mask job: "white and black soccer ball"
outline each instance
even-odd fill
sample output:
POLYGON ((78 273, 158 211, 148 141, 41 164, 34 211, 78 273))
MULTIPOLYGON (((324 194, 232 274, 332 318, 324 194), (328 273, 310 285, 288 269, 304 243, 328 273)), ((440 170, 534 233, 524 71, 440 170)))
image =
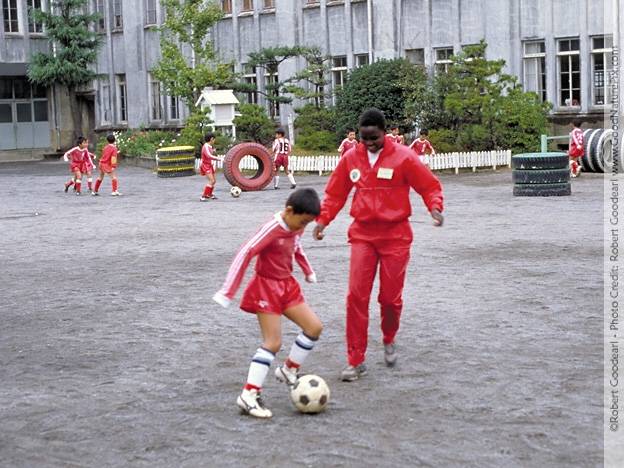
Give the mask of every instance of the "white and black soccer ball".
POLYGON ((325 410, 328 404, 330 397, 330 390, 324 379, 316 375, 309 374, 300 377, 291 389, 290 395, 293 403, 298 410, 303 413, 319 413, 325 410))
POLYGON ((232 197, 237 198, 241 195, 242 191, 242 190, 240 187, 236 186, 232 186, 230 190, 230 193, 232 197))

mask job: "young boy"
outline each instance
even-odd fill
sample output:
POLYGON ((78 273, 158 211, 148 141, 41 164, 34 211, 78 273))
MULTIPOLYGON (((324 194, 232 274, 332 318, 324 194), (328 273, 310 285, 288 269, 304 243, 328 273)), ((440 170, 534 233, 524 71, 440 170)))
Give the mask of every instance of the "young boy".
POLYGON ((86 139, 86 149, 85 153, 81 172, 87 175, 87 179, 88 189, 93 194, 92 175, 92 171, 95 167, 94 162, 96 158, 95 154, 88 152, 88 145, 89 141, 86 139))
POLYGON ((81 195, 81 182, 83 170, 85 167, 85 159, 88 155, 88 140, 81 136, 77 138, 76 146, 65 153, 63 157, 64 161, 70 161, 70 171, 73 176, 64 186, 64 190, 66 193, 73 184, 76 195, 81 195))
POLYGON ((427 155, 427 150, 431 156, 436 155, 434 148, 428 140, 428 129, 422 129, 419 134, 419 138, 415 139, 408 148, 412 149, 416 153, 421 161, 429 167, 429 158, 427 155))
POLYGON ((356 146, 358 142, 356 139, 356 133, 354 129, 350 128, 347 131, 347 138, 343 139, 337 151, 340 152, 341 157, 343 157, 347 151, 356 146))
POLYGON ((279 189, 279 168, 283 167, 288 176, 288 178, 291 184, 291 189, 296 188, 296 183, 294 177, 293 171, 289 171, 288 164, 288 159, 291 153, 291 146, 288 138, 285 138, 285 132, 282 128, 278 128, 276 132, 275 139, 272 146, 272 150, 273 154, 275 171, 274 182, 274 189, 279 189))
POLYGON ((390 128, 391 132, 387 136, 393 141, 398 144, 404 145, 404 136, 399 134, 399 127, 395 125, 391 127, 390 128))
POLYGON ((572 130, 570 133, 569 149, 568 153, 570 160, 571 177, 579 177, 582 168, 581 163, 581 159, 584 155, 584 136, 582 128, 581 130, 582 121, 574 119, 571 124, 572 130))
POLYGON ((214 155, 215 151, 212 145, 215 143, 215 138, 214 133, 210 132, 205 135, 201 153, 200 175, 207 177, 207 182, 200 200, 202 201, 206 201, 210 199, 217 199, 213 192, 216 183, 215 170, 212 161, 216 161, 221 160, 214 155))
POLYGON ((299 284, 292 274, 293 257, 303 270, 307 282, 316 283, 316 276, 303 251, 300 239, 305 227, 320 214, 320 201, 315 189, 307 188, 295 191, 289 196, 284 210, 277 213, 252 237, 239 250, 230 267, 225 282, 212 299, 224 307, 228 306, 240 285, 248 265, 253 257, 257 256, 255 272, 242 297, 240 308, 244 311, 256 314, 263 340, 262 346, 255 352, 250 365, 247 379, 237 403, 243 413, 260 418, 270 418, 272 413, 264 404, 260 396, 263 384, 272 363, 281 346, 281 315, 285 316, 302 329, 297 337, 284 364, 276 369, 275 374, 278 380, 294 385, 297 380, 298 370, 312 350, 322 331, 322 325, 318 317, 305 302, 299 284))
POLYGON ((355 187, 350 213, 354 220, 348 231, 351 252, 346 315, 346 332, 348 364, 341 374, 341 380, 353 381, 366 374, 365 355, 367 347, 370 296, 378 266, 380 282, 378 299, 380 307, 385 363, 390 367, 395 365, 397 358, 395 338, 399 328, 402 309, 402 292, 410 256, 410 249, 413 237, 409 219, 411 212, 409 192, 411 188, 421 195, 434 221, 435 226, 443 225, 443 196, 441 183, 406 146, 392 144, 390 137, 384 137, 385 121, 383 113, 377 109, 369 109, 361 115, 359 125, 361 143, 338 163, 327 184, 320 214, 313 232, 314 239, 321 240, 324 236, 323 232, 345 204, 351 190, 355 187))
POLYGON ((115 144, 115 138, 113 134, 108 134, 106 138, 108 143, 103 149, 99 164, 99 175, 95 183, 95 187, 92 193, 93 196, 98 196, 100 187, 105 175, 109 175, 111 178, 112 189, 111 196, 120 196, 121 194, 118 190, 118 181, 116 173, 117 164, 118 150, 115 144))

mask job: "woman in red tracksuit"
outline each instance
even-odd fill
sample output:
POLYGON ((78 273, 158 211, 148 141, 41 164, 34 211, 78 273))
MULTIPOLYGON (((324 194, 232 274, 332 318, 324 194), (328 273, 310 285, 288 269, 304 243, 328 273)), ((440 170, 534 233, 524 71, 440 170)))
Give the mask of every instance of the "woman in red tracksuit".
POLYGON ((409 220, 411 209, 409 198, 410 187, 421 195, 437 227, 442 225, 443 198, 442 187, 439 181, 423 163, 406 146, 397 144, 384 135, 385 121, 383 113, 376 109, 369 109, 362 114, 359 122, 361 142, 341 160, 327 183, 319 217, 313 235, 318 241, 324 237, 323 231, 343 207, 352 188, 356 188, 350 213, 354 220, 349 229, 348 234, 351 250, 346 326, 348 365, 342 372, 341 377, 344 381, 356 380, 367 372, 364 362, 367 345, 369 301, 377 266, 380 265, 380 289, 378 298, 380 305, 385 361, 388 366, 393 366, 396 361, 395 337, 399 327, 402 304, 402 292, 413 238, 409 220))

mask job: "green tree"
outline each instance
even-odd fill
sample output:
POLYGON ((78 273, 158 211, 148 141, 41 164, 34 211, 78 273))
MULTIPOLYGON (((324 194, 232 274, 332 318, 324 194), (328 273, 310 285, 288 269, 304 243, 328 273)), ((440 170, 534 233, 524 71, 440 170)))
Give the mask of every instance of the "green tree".
POLYGON ((336 132, 338 137, 343 137, 347 127, 356 127, 360 113, 367 108, 375 107, 384 112, 388 123, 394 123, 405 129, 411 127, 412 123, 407 120, 405 112, 405 96, 400 77, 405 76, 406 70, 416 67, 403 59, 394 60, 382 60, 354 69, 349 75, 338 97, 336 108, 336 132))
POLYGON ((224 15, 216 1, 194 0, 160 0, 165 12, 165 21, 159 29, 160 33, 161 58, 152 73, 155 78, 162 82, 167 94, 181 98, 193 113, 195 104, 201 95, 203 88, 210 87, 221 89, 226 88, 233 83, 233 75, 230 64, 219 63, 212 42, 208 40, 210 30, 224 15))
POLYGON ((329 79, 331 67, 331 57, 323 54, 319 47, 313 47, 303 51, 302 56, 306 61, 306 67, 292 77, 289 81, 296 84, 286 84, 284 89, 298 98, 305 101, 310 101, 316 108, 325 107, 327 96, 326 90, 329 83, 329 79), (309 86, 300 86, 301 81, 309 86))
POLYGON ((29 12, 33 20, 43 24, 50 44, 50 52, 39 52, 34 54, 28 68, 28 78, 34 84, 48 88, 58 85, 65 86, 68 92, 74 136, 79 136, 82 132, 82 113, 77 94, 78 89, 89 84, 98 76, 91 67, 96 61, 101 42, 99 36, 89 27, 101 17, 97 14, 84 14, 87 0, 53 0, 49 11, 33 9, 29 12))
POLYGON ((266 145, 273 139, 275 128, 275 124, 268 116, 264 108, 254 104, 239 104, 238 109, 241 114, 235 117, 234 122, 237 132, 237 140, 242 141, 254 141, 266 145))

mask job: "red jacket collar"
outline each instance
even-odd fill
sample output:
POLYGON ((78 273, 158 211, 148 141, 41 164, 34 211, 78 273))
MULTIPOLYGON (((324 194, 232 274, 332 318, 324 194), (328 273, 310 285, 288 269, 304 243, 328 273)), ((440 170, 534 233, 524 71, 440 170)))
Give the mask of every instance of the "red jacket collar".
MULTIPOLYGON (((384 145, 380 154, 380 158, 388 156, 394 153, 396 149, 396 143, 392 139, 385 135, 384 140, 384 145)), ((363 157, 368 160, 367 148, 365 144, 360 142, 357 145, 355 150, 359 157, 363 157)))

